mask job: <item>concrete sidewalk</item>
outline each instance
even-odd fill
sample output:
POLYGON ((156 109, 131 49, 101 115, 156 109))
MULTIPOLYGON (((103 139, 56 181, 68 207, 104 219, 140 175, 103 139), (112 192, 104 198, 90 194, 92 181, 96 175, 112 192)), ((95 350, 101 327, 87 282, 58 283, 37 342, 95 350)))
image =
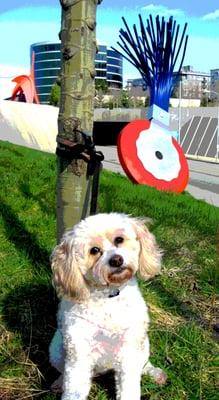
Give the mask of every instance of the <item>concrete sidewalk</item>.
MULTIPOLYGON (((219 164, 193 160, 188 160, 190 175, 189 183, 186 188, 186 189, 191 195, 197 199, 205 200, 207 202, 212 205, 219 207, 219 164)), ((116 146, 96 146, 97 150, 99 150, 103 152, 105 159, 103 162, 103 166, 105 169, 125 175, 125 174, 119 162, 116 146)))

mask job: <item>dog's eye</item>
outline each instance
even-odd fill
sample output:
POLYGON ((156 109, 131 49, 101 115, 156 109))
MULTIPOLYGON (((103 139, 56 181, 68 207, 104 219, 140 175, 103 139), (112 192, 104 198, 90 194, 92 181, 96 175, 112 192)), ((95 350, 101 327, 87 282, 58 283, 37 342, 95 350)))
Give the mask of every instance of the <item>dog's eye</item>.
POLYGON ((124 238, 119 236, 114 239, 114 244, 116 245, 120 244, 124 242, 124 238))
POLYGON ((98 247, 92 247, 90 250, 90 254, 93 255, 95 255, 101 252, 100 248, 98 247))

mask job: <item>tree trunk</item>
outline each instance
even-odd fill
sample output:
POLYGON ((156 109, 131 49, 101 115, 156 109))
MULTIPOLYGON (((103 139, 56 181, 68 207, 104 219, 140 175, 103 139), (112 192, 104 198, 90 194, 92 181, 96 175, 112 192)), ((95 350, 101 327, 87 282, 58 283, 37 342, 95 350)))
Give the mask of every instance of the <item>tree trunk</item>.
POLYGON ((95 29, 96 25, 96 7, 103 0, 60 0, 62 8, 62 17, 60 37, 61 41, 62 62, 61 75, 61 93, 58 123, 57 150, 58 173, 57 184, 57 240, 59 242, 63 232, 72 227, 89 213, 90 192, 91 178, 87 177, 87 163, 76 153, 69 157, 66 153, 71 153, 70 149, 77 149, 77 144, 84 144, 84 134, 92 138, 93 124, 93 106, 95 91, 94 83, 95 71, 96 35, 95 29))

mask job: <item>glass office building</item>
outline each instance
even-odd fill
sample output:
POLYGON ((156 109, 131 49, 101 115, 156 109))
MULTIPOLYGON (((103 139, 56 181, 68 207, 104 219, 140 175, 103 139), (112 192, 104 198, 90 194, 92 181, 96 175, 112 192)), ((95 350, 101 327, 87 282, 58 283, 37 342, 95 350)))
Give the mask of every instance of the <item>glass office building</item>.
POLYGON ((35 84, 38 96, 39 96, 40 103, 48 104, 50 96, 52 86, 56 80, 57 76, 59 75, 61 64, 61 60, 60 43, 52 43, 44 42, 42 43, 38 43, 31 45, 31 57, 34 50, 35 54, 35 63, 34 67, 35 77, 35 84))
MULTIPOLYGON (((48 105, 52 86, 55 82, 60 72, 61 64, 61 52, 60 50, 61 44, 59 43, 41 42, 43 43, 36 43, 31 45, 31 57, 34 50, 35 54, 35 85, 41 103, 48 105)), ((109 88, 117 89, 122 89, 123 85, 123 71, 122 56, 121 56, 113 50, 109 49, 106 45, 98 44, 98 52, 95 58, 96 80, 105 80, 108 84, 109 88)))
POLYGON ((107 81, 109 85, 109 87, 116 89, 121 89, 123 86, 123 71, 122 56, 115 51, 111 49, 107 49, 107 81))

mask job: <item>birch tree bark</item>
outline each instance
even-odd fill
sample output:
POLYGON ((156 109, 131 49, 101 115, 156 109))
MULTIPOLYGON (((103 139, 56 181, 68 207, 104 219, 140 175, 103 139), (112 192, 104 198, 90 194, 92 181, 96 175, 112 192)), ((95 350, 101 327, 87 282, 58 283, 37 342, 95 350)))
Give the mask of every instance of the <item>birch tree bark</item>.
POLYGON ((58 123, 57 150, 58 175, 57 180, 57 238, 58 242, 65 231, 73 226, 88 214, 89 207, 86 208, 85 203, 88 204, 90 200, 89 190, 92 178, 87 176, 87 163, 78 154, 77 148, 85 143, 85 138, 84 133, 92 138, 93 124, 93 110, 95 91, 94 83, 95 73, 96 31, 96 10, 97 6, 103 0, 60 0, 62 11, 60 36, 61 42, 62 63, 61 72, 61 93, 58 123))

